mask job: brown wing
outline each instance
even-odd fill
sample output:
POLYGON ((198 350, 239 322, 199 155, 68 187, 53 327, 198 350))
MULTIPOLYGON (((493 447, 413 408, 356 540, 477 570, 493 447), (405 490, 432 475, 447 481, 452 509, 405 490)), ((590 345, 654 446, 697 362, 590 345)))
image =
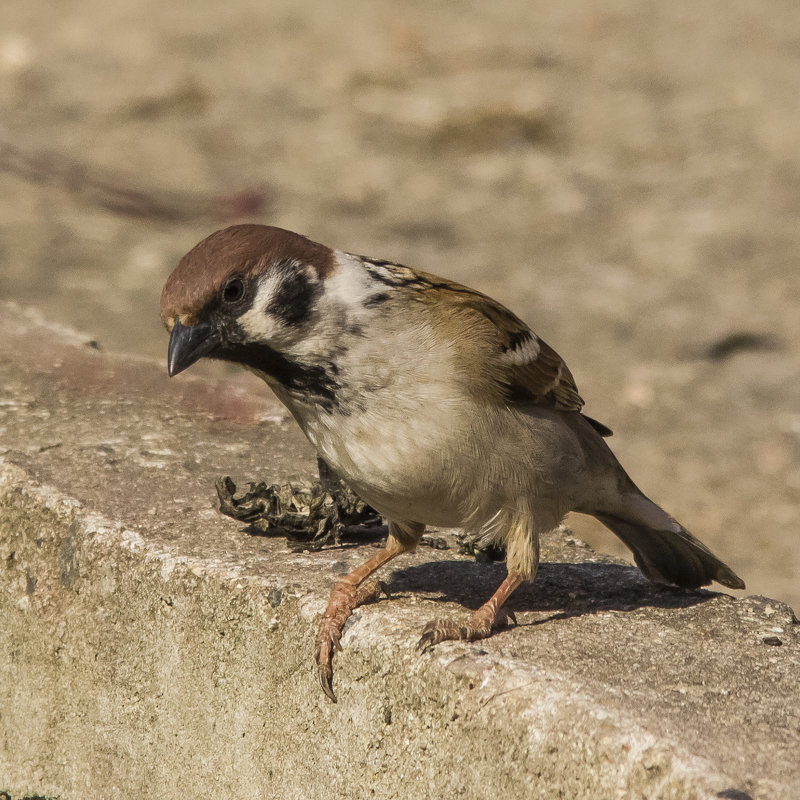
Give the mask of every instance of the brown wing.
MULTIPOLYGON (((498 386, 501 395, 507 402, 530 403, 562 410, 580 411, 584 403, 577 390, 573 376, 560 356, 513 313, 493 299, 465 286, 422 272, 388 262, 361 258, 375 280, 419 293, 419 298, 425 302, 433 302, 433 298, 441 297, 438 292, 446 293, 448 301, 463 309, 469 309, 470 315, 478 315, 490 323, 490 333, 496 338, 494 351, 487 354, 491 362, 487 371, 498 386), (428 289, 439 290, 429 294, 428 289)), ((602 435, 610 435, 610 431, 599 423, 589 420, 602 435)))
POLYGON ((481 295, 480 302, 469 300, 464 304, 479 312, 492 323, 497 334, 499 374, 506 398, 513 402, 533 403, 558 409, 580 411, 584 403, 577 390, 573 376, 562 358, 545 342, 532 332, 528 326, 507 309, 490 298, 481 295))

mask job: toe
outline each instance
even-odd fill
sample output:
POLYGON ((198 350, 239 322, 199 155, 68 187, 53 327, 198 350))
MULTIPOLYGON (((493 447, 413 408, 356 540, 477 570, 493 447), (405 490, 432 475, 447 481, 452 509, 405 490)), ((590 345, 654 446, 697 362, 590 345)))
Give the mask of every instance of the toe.
POLYGON ((330 664, 319 664, 318 669, 319 679, 321 687, 324 693, 332 702, 336 703, 337 699, 333 691, 332 684, 332 669, 330 664))
POLYGON ((501 609, 504 615, 502 619, 498 620, 499 625, 502 627, 509 627, 509 622, 513 623, 514 626, 518 626, 518 622, 515 614, 512 610, 508 609, 501 609))
POLYGON ((450 620, 434 620, 426 624, 417 645, 417 650, 425 652, 441 642, 449 640, 459 640, 474 641, 487 638, 495 631, 509 626, 509 621, 517 625, 516 618, 512 610, 502 609, 494 615, 478 612, 473 616, 467 624, 462 625, 450 620))
POLYGON ((373 602, 383 594, 389 596, 388 588, 382 581, 371 580, 358 587, 344 581, 338 582, 332 591, 326 611, 319 625, 315 645, 315 655, 321 688, 330 701, 337 702, 332 687, 332 662, 335 651, 342 651, 341 639, 343 627, 355 607, 364 603, 373 602))
POLYGON ((424 652, 443 641, 450 640, 459 640, 465 638, 465 629, 457 624, 449 620, 433 620, 424 627, 421 637, 417 644, 417 650, 424 652))
POLYGON ((336 649, 341 650, 339 629, 327 620, 323 620, 318 631, 315 644, 315 659, 317 666, 319 679, 322 690, 331 701, 336 702, 336 698, 332 688, 332 681, 333 671, 332 666, 333 654, 336 649))
POLYGON ((377 580, 369 580, 358 587, 355 593, 353 608, 359 606, 377 601, 381 595, 385 595, 389 600, 391 597, 388 587, 383 581, 377 580))

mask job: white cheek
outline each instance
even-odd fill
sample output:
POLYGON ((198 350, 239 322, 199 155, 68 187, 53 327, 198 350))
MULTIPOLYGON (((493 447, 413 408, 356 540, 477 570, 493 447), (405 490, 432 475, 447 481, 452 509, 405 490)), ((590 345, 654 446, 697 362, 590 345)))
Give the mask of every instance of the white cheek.
POLYGON ((278 327, 275 318, 266 311, 278 283, 273 277, 260 282, 255 298, 250 309, 239 317, 238 321, 240 326, 247 335, 248 339, 266 341, 272 340, 278 331, 278 327))

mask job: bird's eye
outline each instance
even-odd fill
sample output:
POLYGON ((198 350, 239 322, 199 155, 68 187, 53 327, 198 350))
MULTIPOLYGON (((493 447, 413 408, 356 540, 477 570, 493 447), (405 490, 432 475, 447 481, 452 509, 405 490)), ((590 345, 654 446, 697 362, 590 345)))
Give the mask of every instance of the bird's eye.
POLYGON ((225 285, 222 292, 223 301, 228 304, 236 303, 242 299, 245 292, 245 288, 243 280, 240 278, 231 278, 225 285))

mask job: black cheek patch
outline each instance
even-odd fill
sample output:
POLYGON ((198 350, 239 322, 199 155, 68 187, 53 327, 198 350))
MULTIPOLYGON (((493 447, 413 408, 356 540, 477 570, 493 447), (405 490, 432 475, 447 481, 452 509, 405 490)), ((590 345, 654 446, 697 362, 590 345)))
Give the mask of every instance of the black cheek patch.
POLYGON ((319 283, 313 281, 301 267, 289 264, 283 269, 279 284, 267 308, 268 312, 283 321, 286 325, 293 326, 299 325, 307 321, 312 314, 314 302, 322 291, 319 283))

